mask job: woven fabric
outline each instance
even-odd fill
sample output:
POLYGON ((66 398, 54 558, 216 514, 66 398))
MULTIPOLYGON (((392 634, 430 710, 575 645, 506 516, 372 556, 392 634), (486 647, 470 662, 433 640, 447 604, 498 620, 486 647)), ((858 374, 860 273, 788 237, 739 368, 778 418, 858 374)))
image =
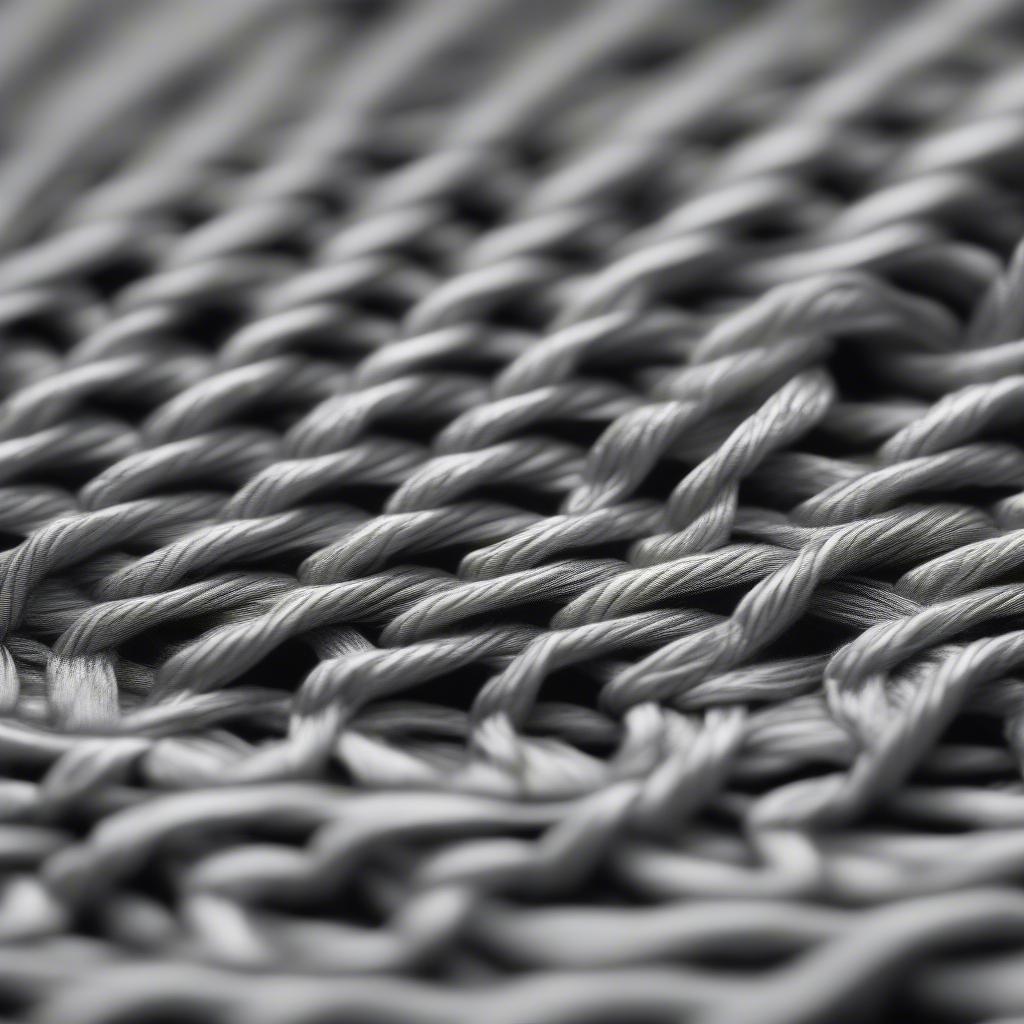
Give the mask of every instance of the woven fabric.
POLYGON ((0 1020, 46 1024, 724 1024, 1024 1020, 1024 247, 1024 5, 1019 0, 727 2, 723 0, 23 0, 0 12, 0 628, 0 1020))

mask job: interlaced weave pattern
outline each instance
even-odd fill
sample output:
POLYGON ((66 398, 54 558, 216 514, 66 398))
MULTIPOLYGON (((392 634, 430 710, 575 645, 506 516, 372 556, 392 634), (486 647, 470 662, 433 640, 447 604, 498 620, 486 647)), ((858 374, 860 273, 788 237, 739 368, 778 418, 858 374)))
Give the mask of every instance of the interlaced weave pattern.
POLYGON ((1022 0, 391 0, 25 0, 0 6, 0 802, 0 1020, 49 1024, 751 1024, 1024 1020, 1024 253, 1024 10, 1022 0))

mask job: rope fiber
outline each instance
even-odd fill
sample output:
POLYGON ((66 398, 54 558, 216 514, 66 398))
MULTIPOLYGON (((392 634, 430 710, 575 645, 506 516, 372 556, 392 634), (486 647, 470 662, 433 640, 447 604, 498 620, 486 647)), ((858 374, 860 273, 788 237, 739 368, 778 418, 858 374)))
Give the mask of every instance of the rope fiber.
POLYGON ((0 1020, 17 1024, 779 1024, 1024 1022, 1024 1, 995 0, 5 0, 0 10, 0 352, 0 1020))

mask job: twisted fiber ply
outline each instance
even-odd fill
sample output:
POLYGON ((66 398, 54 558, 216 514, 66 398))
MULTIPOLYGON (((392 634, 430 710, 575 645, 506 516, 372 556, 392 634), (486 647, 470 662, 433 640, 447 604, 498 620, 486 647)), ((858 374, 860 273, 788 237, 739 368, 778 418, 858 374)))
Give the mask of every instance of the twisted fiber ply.
POLYGON ((800 0, 754 4, 731 0, 7 0, 0 16, 0 472, 0 1020, 62 1024, 193 1021, 214 1024, 601 1024, 1024 1020, 1024 7, 1018 0, 800 0))

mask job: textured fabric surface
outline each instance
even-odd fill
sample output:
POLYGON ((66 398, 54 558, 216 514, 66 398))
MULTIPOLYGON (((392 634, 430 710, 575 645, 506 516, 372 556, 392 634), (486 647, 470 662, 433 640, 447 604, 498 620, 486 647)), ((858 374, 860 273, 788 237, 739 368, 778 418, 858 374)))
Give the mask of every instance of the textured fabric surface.
POLYGON ((728 2, 721 0, 293 0, 23 0, 0 6, 0 1018, 49 1024, 654 1024, 1024 1020, 1024 141, 1024 4, 1003 0, 728 2))

